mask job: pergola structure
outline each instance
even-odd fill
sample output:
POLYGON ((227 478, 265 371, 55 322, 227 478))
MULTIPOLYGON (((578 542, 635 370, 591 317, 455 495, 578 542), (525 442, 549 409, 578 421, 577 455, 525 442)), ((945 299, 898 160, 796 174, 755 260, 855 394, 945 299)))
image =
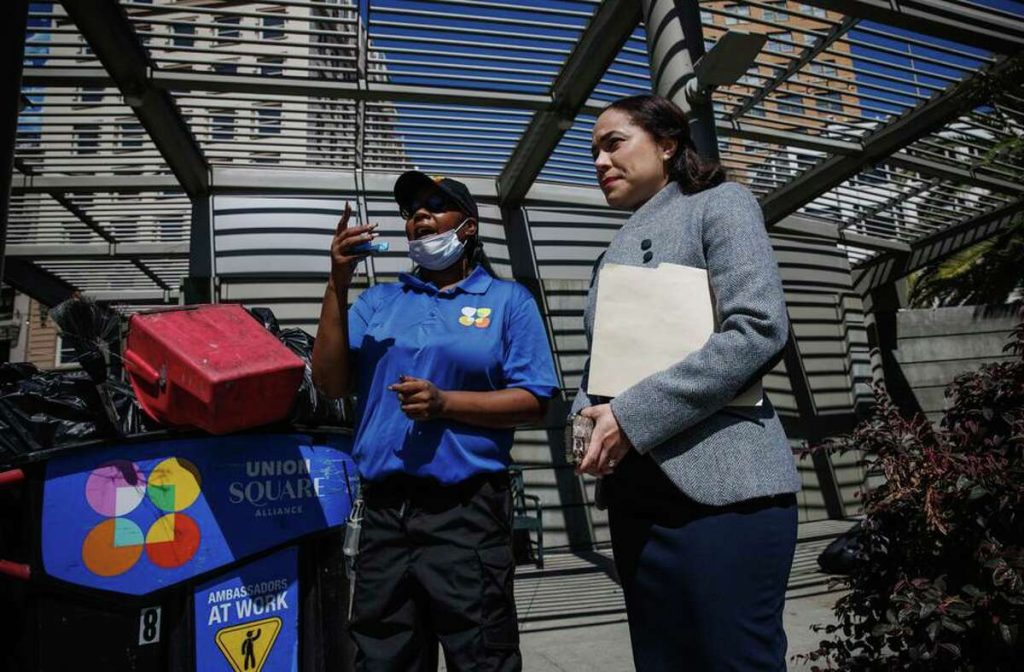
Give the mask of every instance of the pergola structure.
MULTIPOLYGON (((696 141, 759 196, 785 280, 795 339, 783 363, 767 382, 794 438, 810 441, 849 427, 869 382, 891 368, 885 315, 898 306, 894 283, 926 264, 995 234, 1024 207, 1024 166, 1007 151, 1024 133, 1024 5, 1012 0, 707 1, 685 0, 73 0, 10 3, 3 37, 22 58, 7 81, 5 119, 17 118, 10 191, 4 222, 3 280, 48 305, 76 291, 131 307, 183 301, 236 301, 271 304, 286 323, 313 329, 327 268, 327 246, 343 199, 353 201, 359 220, 379 221, 393 251, 368 263, 363 283, 384 281, 405 268, 404 235, 389 194, 397 174, 411 167, 464 179, 482 202, 482 235, 498 270, 528 285, 544 310, 565 391, 574 392, 585 352, 579 317, 592 262, 627 215, 609 210, 594 182, 589 130, 603 105, 618 97, 657 89, 690 109, 696 141), (684 86, 702 55, 729 31, 764 34, 764 48, 737 83, 717 87, 706 103, 686 101, 684 86)), ((841 515, 844 495, 830 464, 815 464, 826 512, 841 515)))

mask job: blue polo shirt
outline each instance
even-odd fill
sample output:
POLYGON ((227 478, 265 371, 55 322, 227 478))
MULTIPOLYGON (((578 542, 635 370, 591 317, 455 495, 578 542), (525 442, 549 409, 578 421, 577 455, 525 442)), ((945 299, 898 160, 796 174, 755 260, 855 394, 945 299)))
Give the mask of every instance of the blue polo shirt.
POLYGON ((529 292, 518 283, 495 279, 479 266, 466 279, 445 292, 411 274, 401 274, 397 283, 377 285, 362 293, 349 309, 349 338, 357 375, 357 427, 352 455, 364 480, 375 481, 394 473, 433 478, 445 484, 457 483, 479 473, 504 471, 509 463, 514 429, 487 429, 444 419, 412 421, 402 413, 397 393, 386 389, 403 374, 428 380, 442 390, 481 391, 522 388, 541 398, 553 397, 558 387, 547 337, 537 306, 529 292))

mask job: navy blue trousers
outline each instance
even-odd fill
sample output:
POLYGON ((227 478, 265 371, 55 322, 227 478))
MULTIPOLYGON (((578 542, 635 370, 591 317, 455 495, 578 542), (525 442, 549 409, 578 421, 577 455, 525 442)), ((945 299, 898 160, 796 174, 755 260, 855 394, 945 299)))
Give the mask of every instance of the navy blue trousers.
POLYGON ((649 457, 631 453, 604 484, 615 563, 624 592, 634 659, 637 672, 679 671, 715 672, 728 670, 785 672, 787 643, 782 621, 786 587, 796 545, 797 511, 795 495, 788 494, 721 507, 700 505, 681 494, 649 457))

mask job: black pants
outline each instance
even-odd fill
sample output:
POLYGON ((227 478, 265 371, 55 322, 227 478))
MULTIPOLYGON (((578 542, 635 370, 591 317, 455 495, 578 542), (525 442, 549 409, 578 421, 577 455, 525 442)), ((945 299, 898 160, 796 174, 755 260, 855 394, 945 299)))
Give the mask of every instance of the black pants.
POLYGON ((454 486, 442 486, 432 480, 396 476, 364 487, 365 511, 356 571, 350 631, 357 647, 356 668, 359 672, 437 670, 437 641, 444 651, 447 668, 452 671, 504 671, 522 670, 513 588, 514 563, 511 546, 511 496, 507 473, 481 475, 454 486))
POLYGON ((784 672, 787 645, 783 622, 785 593, 796 542, 797 520, 796 496, 790 494, 757 499, 719 507, 700 505, 679 492, 650 457, 630 453, 605 485, 614 558, 623 587, 636 672, 754 672, 784 672))

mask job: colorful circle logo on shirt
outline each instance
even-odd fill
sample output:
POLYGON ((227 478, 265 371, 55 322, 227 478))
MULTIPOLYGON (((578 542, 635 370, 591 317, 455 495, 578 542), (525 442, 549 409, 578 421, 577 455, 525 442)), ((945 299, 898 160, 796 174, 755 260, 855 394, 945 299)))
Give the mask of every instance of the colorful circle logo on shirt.
POLYGON ((461 311, 461 315, 458 320, 460 325, 468 327, 473 326, 483 329, 489 326, 491 321, 490 317, 493 311, 489 308, 462 307, 461 311))
POLYGON ((110 462, 95 469, 87 479, 85 493, 87 501, 96 512, 109 518, 96 525, 87 535, 82 546, 82 561, 93 574, 105 577, 117 576, 132 569, 144 552, 155 566, 168 569, 182 566, 192 559, 199 547, 201 536, 198 524, 182 511, 195 503, 201 493, 201 476, 195 465, 188 460, 172 457, 159 462, 147 476, 137 464, 126 460, 110 462), (147 498, 162 514, 144 534, 139 525, 125 516, 135 510, 147 498))

